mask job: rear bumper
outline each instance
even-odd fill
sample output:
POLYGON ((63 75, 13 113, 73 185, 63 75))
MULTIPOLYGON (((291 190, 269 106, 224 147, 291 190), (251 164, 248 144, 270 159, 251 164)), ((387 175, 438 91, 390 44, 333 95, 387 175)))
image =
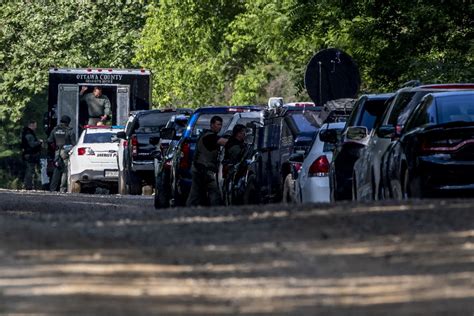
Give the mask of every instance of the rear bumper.
MULTIPOLYGON (((91 182, 118 182, 118 177, 116 176, 105 176, 105 171, 103 170, 85 170, 77 174, 74 174, 70 175, 72 182, 90 183, 91 182)), ((118 169, 107 169, 107 171, 113 171, 117 173, 118 173, 118 169)))
POLYGON ((133 171, 154 171, 154 161, 152 160, 148 160, 146 161, 133 161, 131 166, 133 171))
POLYGON ((311 203, 330 202, 330 196, 329 177, 309 177, 303 185, 301 189, 301 197, 302 203, 311 203))
POLYGON ((419 173, 422 185, 422 188, 428 191, 438 191, 443 192, 469 190, 474 191, 474 161, 457 161, 449 159, 449 155, 432 156, 420 157, 419 162, 419 173))

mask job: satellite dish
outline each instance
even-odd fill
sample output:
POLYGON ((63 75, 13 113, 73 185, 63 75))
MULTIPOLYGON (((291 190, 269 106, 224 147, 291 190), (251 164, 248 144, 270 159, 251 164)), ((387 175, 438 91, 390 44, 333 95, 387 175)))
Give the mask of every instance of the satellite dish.
POLYGON ((322 50, 315 54, 311 59, 307 66, 305 74, 305 86, 310 97, 317 106, 322 106, 328 101, 344 98, 355 98, 358 93, 361 81, 359 71, 357 66, 350 56, 341 50, 333 48, 322 50))

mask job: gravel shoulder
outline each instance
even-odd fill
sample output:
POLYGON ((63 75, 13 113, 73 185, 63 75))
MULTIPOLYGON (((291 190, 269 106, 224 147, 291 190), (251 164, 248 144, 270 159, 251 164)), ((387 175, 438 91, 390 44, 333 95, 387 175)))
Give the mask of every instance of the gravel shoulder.
POLYGON ((276 205, 210 208, 186 208, 155 211, 151 197, 100 196, 0 190, 0 315, 28 314, 41 315, 235 315, 365 315, 386 313, 392 315, 473 315, 474 308, 474 200, 433 200, 400 202, 316 204, 299 206, 291 205, 276 205))

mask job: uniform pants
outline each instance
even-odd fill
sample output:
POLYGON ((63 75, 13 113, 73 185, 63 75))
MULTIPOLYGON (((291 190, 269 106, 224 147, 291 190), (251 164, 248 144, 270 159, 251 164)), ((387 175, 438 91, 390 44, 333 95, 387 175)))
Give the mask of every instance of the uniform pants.
POLYGON ((24 180, 24 186, 26 190, 32 190, 34 187, 34 180, 38 180, 38 163, 34 162, 28 162, 27 160, 26 165, 24 180))
POLYGON ((67 171, 68 159, 65 159, 59 158, 57 167, 56 165, 53 172, 53 174, 52 179, 50 185, 50 191, 58 191, 58 185, 59 187, 59 191, 63 193, 67 192, 67 181, 68 176, 67 171))
POLYGON ((207 170, 203 169, 199 170, 193 166, 192 169, 192 183, 189 196, 188 197, 186 205, 189 206, 207 205, 207 201, 209 201, 209 205, 212 206, 222 205, 221 195, 217 183, 216 174, 207 170))

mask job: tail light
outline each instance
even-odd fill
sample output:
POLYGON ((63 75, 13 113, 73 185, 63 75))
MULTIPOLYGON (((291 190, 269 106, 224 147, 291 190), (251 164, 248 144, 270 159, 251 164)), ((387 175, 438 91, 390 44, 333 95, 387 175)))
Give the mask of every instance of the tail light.
POLYGON ((135 135, 131 137, 131 143, 132 149, 131 147, 132 156, 135 157, 137 156, 138 152, 138 143, 137 136, 135 135))
POLYGON ((322 155, 323 156, 318 157, 311 165, 308 173, 309 177, 323 177, 328 176, 329 170, 329 162, 326 156, 322 155))
POLYGON ((294 163, 292 164, 295 172, 299 172, 299 171, 301 168, 302 167, 302 163, 294 163))
POLYGON ((465 145, 469 143, 474 143, 474 139, 465 140, 459 139, 455 139, 429 140, 425 139, 421 141, 420 150, 421 154, 444 153, 450 153, 454 152, 458 150, 465 145))
POLYGON ((80 147, 76 150, 78 150, 78 154, 79 156, 88 155, 95 155, 95 153, 91 148, 87 147, 80 147))
POLYGON ((180 169, 185 170, 190 168, 190 144, 188 143, 184 143, 182 146, 181 150, 180 169))

